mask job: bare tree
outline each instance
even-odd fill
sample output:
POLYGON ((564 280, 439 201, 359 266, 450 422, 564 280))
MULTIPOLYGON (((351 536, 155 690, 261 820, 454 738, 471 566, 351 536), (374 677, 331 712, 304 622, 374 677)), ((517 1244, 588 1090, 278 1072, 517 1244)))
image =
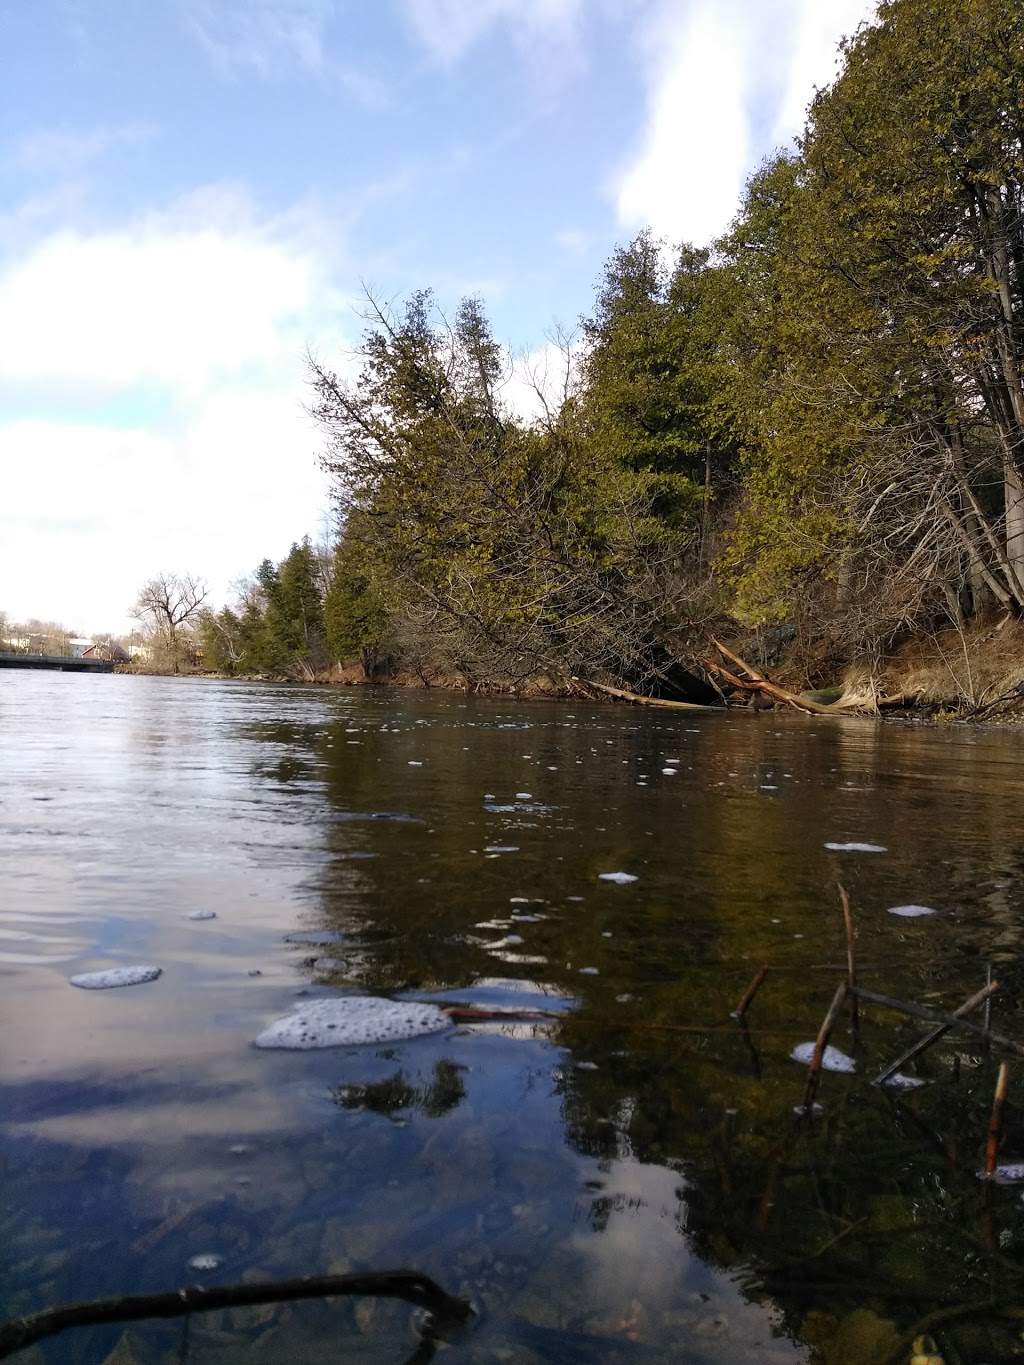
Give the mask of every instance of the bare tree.
POLYGON ((145 583, 140 591, 131 613, 136 619, 149 626, 155 636, 165 648, 174 673, 179 673, 182 650, 182 631, 197 617, 208 594, 208 587, 205 581, 193 575, 161 572, 145 583))

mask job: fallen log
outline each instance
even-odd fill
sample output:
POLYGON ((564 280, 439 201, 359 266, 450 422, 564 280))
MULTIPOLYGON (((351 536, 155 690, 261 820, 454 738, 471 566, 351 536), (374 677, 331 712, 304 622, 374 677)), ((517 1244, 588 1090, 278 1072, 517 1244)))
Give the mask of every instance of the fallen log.
POLYGON ((724 658, 748 675, 749 681, 742 679, 723 667, 705 659, 700 660, 703 664, 723 676, 730 684, 748 692, 761 692, 775 700, 809 713, 831 715, 838 714, 833 706, 827 706, 801 697, 773 683, 721 643, 717 638, 712 637, 712 642, 724 658))
POLYGON ((571 681, 582 686, 633 704, 670 709, 677 709, 690 711, 719 710, 724 708, 704 704, 669 700, 644 696, 619 688, 586 680, 573 675, 571 681))

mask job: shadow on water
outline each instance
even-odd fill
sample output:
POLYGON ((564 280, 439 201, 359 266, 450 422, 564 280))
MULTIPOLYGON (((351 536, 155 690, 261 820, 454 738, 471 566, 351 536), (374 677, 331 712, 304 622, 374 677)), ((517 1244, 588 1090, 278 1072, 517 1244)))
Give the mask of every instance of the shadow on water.
MULTIPOLYGON (((144 821, 127 811, 144 782, 199 860, 193 875, 151 879, 147 904, 120 933, 166 967, 157 985, 86 1001, 49 968, 13 966, 4 981, 42 1036, 2 1072, 6 1187, 2 1298, 7 1315, 67 1299, 172 1286, 205 1273, 217 1282, 411 1264, 480 1308, 477 1329, 448 1349, 452 1361, 909 1361, 918 1336, 951 1364, 1018 1359, 1024 1322, 1024 1213, 1019 1184, 980 1181, 998 1054, 967 1033, 950 1034, 909 1068, 918 1089, 875 1088, 870 1079, 928 1026, 866 1005, 856 1034, 845 1015, 831 1040, 857 1063, 854 1073, 825 1075, 814 1119, 797 1117, 807 1071, 789 1053, 814 1038, 846 959, 835 881, 842 878, 854 902, 860 977, 872 990, 953 1009, 996 972, 996 1026, 1023 1038, 1021 737, 1005 732, 936 731, 773 716, 666 719, 625 710, 490 702, 447 695, 341 694, 214 684, 177 701, 178 726, 197 713, 180 761, 197 777, 131 760, 111 783, 108 835, 124 869, 144 821), (247 1042, 302 998, 354 991, 408 996, 477 1010, 443 1033, 402 1043, 297 1053, 252 1051, 247 1042), (772 967, 743 1027, 728 1016, 760 963, 772 967), (181 915, 198 902, 216 904, 217 919, 196 927, 181 915), (886 852, 828 851, 826 843, 874 843, 886 852), (907 903, 935 909, 917 920, 889 913, 907 903), (599 877, 621 870, 638 879, 618 886, 599 877)), ((404 1360, 414 1344, 407 1307, 338 1301, 224 1310, 175 1324, 82 1330, 36 1349, 37 1361, 404 1360)), ((16 794, 0 786, 0 816, 28 849, 63 819, 73 846, 89 801, 64 768, 65 809, 27 823, 16 794)), ((75 848, 62 872, 51 851, 26 892, 26 917, 68 911, 75 848)), ((1024 1160, 1019 1086, 1013 1065, 1000 1162, 1024 1160)), ((126 724, 155 731, 138 753, 167 753, 156 706, 108 721, 113 750, 126 724)))

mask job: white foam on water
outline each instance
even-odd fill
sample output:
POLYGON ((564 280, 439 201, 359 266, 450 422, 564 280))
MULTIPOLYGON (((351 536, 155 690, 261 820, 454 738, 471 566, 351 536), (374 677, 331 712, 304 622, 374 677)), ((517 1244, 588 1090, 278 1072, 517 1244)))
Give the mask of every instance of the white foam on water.
POLYGON ((216 912, 206 909, 199 909, 187 913, 185 917, 190 920, 195 921, 203 921, 212 919, 216 917, 216 912))
POLYGON ((666 767, 661 770, 663 775, 676 775, 676 769, 671 767, 666 767))
POLYGON ((92 990, 110 989, 145 983, 157 979, 163 971, 158 967, 141 965, 137 966, 117 968, 75 975, 70 978, 70 984, 83 989, 92 990))
POLYGON ((188 1268, 194 1271, 209 1272, 218 1268, 223 1258, 213 1253, 204 1253, 192 1257, 188 1262, 188 1268))
MULTIPOLYGON (((1011 1163, 997 1166, 993 1177, 997 1183, 1013 1183, 1024 1180, 1024 1163, 1011 1163)), ((981 1170, 977 1173, 980 1178, 987 1178, 985 1170, 981 1170)))
POLYGON ((632 883, 638 880, 638 876, 624 872, 613 872, 607 873, 599 874, 599 880, 621 885, 632 883))
POLYGON ((599 968, 587 966, 579 969, 579 974, 590 975, 599 975, 599 968))
POLYGON ((824 848, 834 851, 862 852, 879 853, 888 851, 885 846, 862 842, 827 842, 824 848))
POLYGON ((912 904, 892 907, 888 909, 888 913, 901 917, 909 918, 913 918, 931 915, 937 913, 934 909, 925 906, 912 904))
POLYGON ((519 851, 519 846, 501 845, 493 845, 484 847, 484 852, 488 854, 494 854, 509 853, 519 851))
MULTIPOLYGON (((856 1071, 856 1064, 853 1059, 838 1049, 828 1045, 824 1049, 822 1061, 822 1070, 841 1073, 852 1073, 856 1071)), ((804 1064, 809 1065, 813 1057, 816 1043, 810 1042, 797 1045, 789 1055, 793 1060, 804 1064)))
POLYGON ((440 1031, 450 1026, 451 1020, 446 1013, 434 1005, 364 996, 304 1000, 287 1016, 274 1022, 254 1040, 256 1047, 299 1050, 339 1046, 349 1046, 406 1040, 440 1031))
POLYGON ((900 1072, 896 1072, 884 1081, 884 1085, 899 1089, 915 1089, 921 1087, 927 1083, 924 1079, 908 1076, 900 1072))
POLYGON ((514 798, 518 801, 527 801, 532 800, 532 793, 524 792, 517 792, 514 798))

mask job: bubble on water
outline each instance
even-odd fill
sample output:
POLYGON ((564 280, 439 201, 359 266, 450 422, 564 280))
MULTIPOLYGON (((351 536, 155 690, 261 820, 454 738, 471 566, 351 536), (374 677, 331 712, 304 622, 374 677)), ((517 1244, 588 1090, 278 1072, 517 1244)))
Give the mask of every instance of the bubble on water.
POLYGON ((911 905, 902 905, 889 908, 888 913, 901 917, 909 918, 913 918, 932 915, 936 913, 935 909, 921 905, 909 904, 911 905))
MULTIPOLYGON (((851 1057, 828 1044, 824 1050, 821 1066, 824 1071, 843 1073, 852 1073, 856 1071, 856 1063, 851 1057)), ((789 1055, 793 1060, 804 1064, 809 1065, 813 1057, 815 1046, 813 1042, 798 1044, 789 1055)))
POLYGON ((672 767, 666 767, 661 770, 663 775, 676 775, 676 769, 672 767))
POLYGON ((519 851, 519 846, 500 845, 485 846, 484 852, 488 854, 496 854, 509 853, 519 851))
POLYGON ((826 842, 825 848, 832 851, 859 852, 879 853, 888 851, 886 847, 875 844, 862 842, 826 842))
POLYGON ((438 1032, 450 1025, 450 1016, 434 1005, 365 996, 350 996, 303 1001, 290 1015, 274 1022, 254 1040, 256 1047, 301 1050, 338 1046, 368 1044, 405 1040, 438 1032))
POLYGON ((75 975, 70 978, 71 984, 82 989, 93 990, 110 989, 141 984, 155 980, 163 973, 160 967, 140 965, 103 970, 75 975))
POLYGON ((616 884, 623 885, 636 882, 639 878, 635 875, 619 871, 599 874, 599 880, 616 884))
POLYGON ((579 969, 579 974, 595 976, 599 974, 599 969, 595 967, 584 967, 579 969))
POLYGON ((524 792, 517 792, 515 795, 515 799, 519 801, 527 801, 532 800, 532 793, 524 792))

